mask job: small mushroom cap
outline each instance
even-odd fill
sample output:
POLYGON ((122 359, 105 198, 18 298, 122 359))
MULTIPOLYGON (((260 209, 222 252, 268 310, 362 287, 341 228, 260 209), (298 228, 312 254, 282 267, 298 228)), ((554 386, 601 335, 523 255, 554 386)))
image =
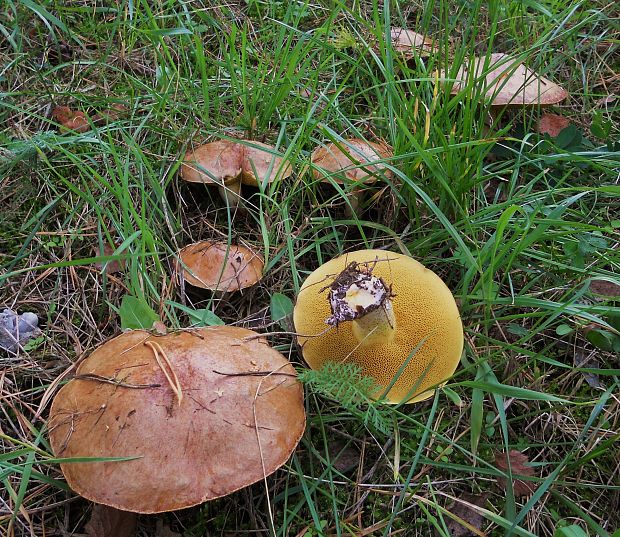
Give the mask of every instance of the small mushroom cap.
POLYGON ((188 182, 225 184, 235 180, 242 173, 242 165, 240 156, 241 148, 240 144, 226 140, 220 140, 203 145, 193 150, 188 151, 181 166, 181 177, 188 182))
POLYGON ((179 253, 180 269, 186 282, 197 287, 211 290, 226 291, 236 291, 253 285, 259 281, 262 276, 264 265, 263 258, 248 248, 241 245, 228 244, 224 242, 211 241, 207 240, 191 244, 183 248, 179 253))
POLYGON ((344 176, 349 182, 372 183, 376 181, 378 175, 382 175, 387 178, 391 178, 393 174, 384 163, 375 161, 387 159, 393 156, 392 150, 386 143, 369 142, 359 139, 347 139, 338 144, 329 143, 314 150, 311 156, 312 163, 320 169, 314 169, 313 173, 316 178, 326 181, 325 172, 331 175, 332 180, 339 184, 345 184, 344 176))
POLYGON ((391 30, 391 37, 392 47, 398 52, 408 59, 412 58, 417 54, 435 52, 437 48, 434 41, 424 35, 405 28, 393 27, 391 30))
POLYGON ((89 500, 123 510, 141 513, 156 513, 185 508, 226 495, 264 478, 285 463, 303 434, 305 423, 302 386, 295 380, 295 371, 289 362, 262 339, 244 339, 258 334, 242 328, 217 326, 156 336, 144 331, 127 332, 109 341, 94 351, 77 369, 76 376, 59 391, 52 404, 48 426, 52 449, 57 457, 134 457, 124 461, 63 463, 61 468, 70 487, 89 500), (182 389, 183 397, 180 405, 148 343, 159 345, 165 353, 182 389), (250 372, 263 375, 231 375, 250 372))
POLYGON ((264 181, 270 182, 279 176, 283 178, 290 176, 292 169, 289 163, 285 163, 283 158, 276 155, 274 147, 263 143, 246 140, 235 142, 227 140, 220 140, 203 145, 193 150, 188 151, 181 166, 181 177, 188 182, 194 182, 226 184, 235 180, 241 175, 244 184, 255 186, 264 181))
POLYGON ((284 161, 284 159, 274 154, 275 148, 266 144, 258 142, 251 142, 251 145, 244 145, 242 169, 242 180, 245 185, 258 186, 259 182, 271 182, 277 177, 284 179, 291 175, 292 169, 289 163, 284 161))
POLYGON ((296 332, 303 335, 297 336, 304 358, 312 369, 320 369, 325 362, 354 362, 362 367, 364 375, 372 377, 382 387, 387 387, 411 354, 419 347, 386 397, 389 402, 398 403, 408 398, 408 403, 423 400, 433 395, 431 387, 442 383, 453 374, 460 360, 463 347, 463 328, 455 300, 445 283, 432 271, 406 255, 380 250, 360 250, 332 259, 310 274, 301 287, 293 315, 296 332), (397 322, 393 342, 361 346, 353 334, 351 322, 343 322, 328 331, 325 321, 331 314, 327 296, 329 286, 337 275, 352 262, 366 263, 373 275, 382 278, 386 285, 392 285, 392 307, 397 322), (317 337, 304 337, 322 332, 326 332, 317 337), (418 382, 417 390, 411 392, 418 382))
MULTIPOLYGON (((492 106, 522 106, 526 105, 535 106, 549 106, 563 101, 569 94, 566 90, 544 77, 539 75, 515 59, 506 54, 500 53, 495 53, 490 56, 487 68, 488 73, 485 78, 486 96, 492 100, 492 106)), ((461 66, 456 76, 457 82, 453 85, 451 93, 456 94, 467 84, 473 72, 476 78, 480 77, 485 70, 485 57, 475 57, 472 70, 465 64, 461 66)))

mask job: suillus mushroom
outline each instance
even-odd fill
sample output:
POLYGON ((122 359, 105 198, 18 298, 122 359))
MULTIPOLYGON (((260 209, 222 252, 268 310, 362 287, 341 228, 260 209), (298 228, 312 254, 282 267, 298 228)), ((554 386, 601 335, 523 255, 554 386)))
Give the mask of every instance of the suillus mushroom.
POLYGON ((393 175, 385 161, 393 156, 391 147, 383 142, 370 142, 360 139, 352 138, 343 140, 337 143, 329 143, 314 150, 311 156, 314 177, 324 182, 332 181, 338 184, 343 185, 349 190, 345 211, 348 216, 352 216, 358 209, 361 203, 364 185, 373 183, 380 177, 390 179, 393 175))
POLYGON ((278 177, 285 178, 290 176, 292 170, 290 165, 281 157, 277 155, 274 147, 263 143, 246 140, 241 140, 237 142, 228 140, 214 141, 190 150, 185 154, 180 173, 183 180, 191 182, 217 185, 222 199, 230 206, 237 205, 240 200, 242 183, 254 186, 272 181, 278 177))
POLYGON ((62 471, 70 487, 80 495, 92 501, 126 511, 141 513, 156 513, 185 508, 229 494, 268 476, 286 462, 302 436, 305 426, 303 390, 289 361, 250 330, 227 326, 218 326, 156 335, 141 330, 126 332, 102 345, 80 364, 73 379, 60 389, 52 403, 48 425, 51 445, 55 456, 65 458, 120 458, 124 460, 61 462, 62 471))
POLYGON ((478 79, 484 75, 485 98, 491 99, 491 106, 549 106, 561 102, 568 96, 568 92, 563 88, 525 66, 521 61, 503 53, 494 53, 487 57, 477 57, 467 64, 462 64, 455 76, 456 80, 450 92, 455 95, 474 79, 478 79))
POLYGON ((391 43, 394 50, 402 55, 407 60, 411 59, 417 55, 427 55, 438 50, 433 40, 422 34, 406 28, 397 27, 393 27, 390 33, 391 43))
POLYGON ((191 244, 181 249, 178 255, 178 268, 182 273, 185 281, 194 286, 215 291, 231 292, 246 288, 258 282, 262 276, 264 265, 262 257, 251 249, 244 246, 208 240, 191 244))
POLYGON ((384 390, 391 386, 386 396, 387 402, 394 403, 421 401, 431 396, 435 387, 445 382, 454 372, 459 362, 463 347, 463 329, 458 309, 450 290, 436 274, 409 256, 382 250, 360 250, 343 255, 327 262, 310 274, 301 287, 294 310, 294 325, 304 358, 312 369, 319 369, 328 361, 339 363, 353 362, 361 366, 363 374, 372 378, 384 390))

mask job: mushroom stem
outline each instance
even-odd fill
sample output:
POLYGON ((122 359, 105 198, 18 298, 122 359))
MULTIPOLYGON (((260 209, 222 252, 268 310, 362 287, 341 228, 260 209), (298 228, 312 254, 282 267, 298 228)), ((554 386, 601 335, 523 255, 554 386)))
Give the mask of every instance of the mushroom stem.
POLYGON ((345 205, 345 215, 349 218, 353 218, 357 213, 362 202, 364 193, 363 189, 358 187, 354 187, 347 195, 347 201, 345 205))
POLYGON ((381 306, 352 321, 352 331, 361 346, 368 346, 379 343, 383 344, 391 342, 394 337, 396 326, 396 320, 393 310, 391 300, 387 299, 381 306))
POLYGON ((356 264, 352 264, 338 275, 330 287, 329 299, 332 315, 326 320, 327 324, 336 325, 345 321, 352 321, 352 331, 360 346, 366 346, 390 343, 394 338, 396 327, 396 319, 394 314, 391 300, 392 294, 391 288, 380 278, 373 276, 368 268, 362 268, 356 264))
POLYGON ((223 184, 219 184, 218 187, 219 192, 222 199, 231 209, 236 208, 240 205, 241 197, 241 176, 239 175, 236 179, 230 182, 223 184))

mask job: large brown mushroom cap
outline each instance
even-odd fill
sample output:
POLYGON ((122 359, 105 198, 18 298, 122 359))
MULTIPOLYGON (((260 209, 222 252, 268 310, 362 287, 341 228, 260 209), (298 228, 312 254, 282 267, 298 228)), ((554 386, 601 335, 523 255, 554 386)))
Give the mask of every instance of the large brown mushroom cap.
POLYGON ((326 361, 339 363, 352 362, 361 366, 364 374, 373 378, 383 388, 387 387, 408 359, 412 357, 387 396, 387 401, 395 403, 420 401, 433 395, 432 387, 446 381, 454 372, 460 360, 463 347, 463 330, 459 312, 450 290, 436 274, 409 256, 381 250, 360 250, 343 255, 327 262, 310 274, 301 287, 293 313, 295 328, 304 358, 311 368, 319 370, 326 361), (328 297, 328 289, 342 271, 353 262, 367 266, 375 277, 381 278, 393 293, 392 306, 396 322, 395 334, 391 341, 362 345, 355 335, 351 322, 342 322, 328 330, 326 321, 332 314, 328 297))
POLYGON ((248 142, 249 145, 243 145, 242 174, 242 180, 244 184, 255 186, 265 181, 269 183, 278 177, 283 179, 291 175, 292 169, 289 163, 284 161, 284 159, 274 154, 275 148, 266 144, 258 142, 248 142))
POLYGON ((456 81, 450 93, 456 94, 473 78, 480 78, 484 72, 488 72, 485 77, 486 97, 492 100, 491 105, 496 106, 521 106, 525 105, 536 106, 547 106, 559 103, 568 96, 568 92, 564 89, 546 78, 537 74, 517 60, 506 54, 500 53, 495 53, 490 56, 486 69, 487 58, 483 57, 476 57, 473 61, 473 70, 466 63, 460 67, 456 76, 456 81))
POLYGON ((262 479, 284 464, 301 438, 305 425, 302 387, 295 379, 295 370, 285 358, 262 339, 244 339, 257 334, 249 330, 226 326, 218 326, 156 336, 144 331, 127 332, 111 340, 93 352, 77 369, 76 376, 59 391, 52 404, 49 421, 49 434, 52 447, 56 457, 136 457, 125 461, 62 463, 61 468, 71 488, 89 500, 127 511, 153 513, 181 509, 223 496, 262 479), (172 389, 153 349, 161 349, 168 359, 169 366, 158 356, 164 367, 175 374, 182 397, 172 389))
POLYGON ((411 59, 417 54, 427 54, 438 50, 433 40, 421 34, 407 28, 393 27, 390 35, 393 48, 407 59, 411 59))
POLYGON ((242 173, 242 161, 240 154, 242 150, 240 144, 226 140, 220 140, 203 145, 193 150, 188 151, 181 166, 181 177, 187 182, 225 184, 234 180, 242 173))
POLYGON ((226 291, 236 291, 253 285, 259 281, 262 276, 264 265, 262 257, 245 246, 207 240, 191 244, 183 248, 179 253, 180 269, 186 282, 197 287, 211 290, 226 291))
POLYGON ((233 181, 241 176, 244 183, 255 186, 260 182, 266 181, 270 182, 279 176, 283 178, 288 177, 291 173, 291 166, 283 158, 276 155, 274 147, 263 143, 252 141, 243 141, 235 142, 227 140, 220 140, 203 145, 195 149, 187 151, 181 166, 181 177, 188 182, 195 182, 225 184, 233 181))
POLYGON ((316 149, 311 156, 311 160, 315 167, 313 173, 316 178, 325 180, 326 172, 337 184, 345 184, 344 177, 349 181, 357 183, 371 183, 376 181, 378 174, 388 178, 392 177, 392 172, 387 167, 386 163, 376 162, 390 158, 393 154, 391 148, 385 143, 370 142, 360 139, 346 139, 337 144, 329 143, 316 149))

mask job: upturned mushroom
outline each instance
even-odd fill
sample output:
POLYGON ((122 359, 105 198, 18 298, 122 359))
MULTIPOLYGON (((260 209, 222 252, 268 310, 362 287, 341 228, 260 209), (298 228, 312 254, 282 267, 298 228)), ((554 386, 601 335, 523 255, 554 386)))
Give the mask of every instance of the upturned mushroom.
POLYGON ((451 93, 456 94, 473 81, 477 81, 484 75, 483 87, 485 91, 484 96, 491 101, 491 106, 505 107, 510 106, 549 106, 561 102, 568 96, 568 92, 563 88, 525 66, 521 61, 502 53, 492 53, 489 58, 481 57, 472 58, 471 65, 465 64, 461 65, 455 76, 456 81, 452 87, 451 93))
POLYGON ((191 244, 181 249, 178 255, 177 269, 183 276, 185 282, 197 287, 214 291, 229 292, 240 290, 251 286, 258 282, 262 276, 264 265, 263 259, 259 254, 244 246, 209 240, 206 240, 191 244))
POLYGON ((181 166, 180 175, 186 181, 191 182, 217 185, 221 196, 228 206, 235 206, 239 203, 241 196, 241 185, 245 184, 253 186, 271 182, 277 178, 285 178, 291 175, 292 169, 289 163, 277 154, 275 147, 259 142, 247 140, 241 140, 237 142, 228 140, 218 140, 187 151, 181 166))
POLYGON ((286 462, 302 436, 305 426, 303 390, 289 361, 250 330, 227 326, 219 326, 174 332, 158 336, 142 330, 126 332, 102 345, 80 364, 73 379, 60 389, 52 404, 48 424, 51 447, 57 457, 81 460, 61 463, 61 468, 70 487, 80 495, 92 501, 126 511, 141 513, 157 513, 185 508, 229 494, 268 476, 286 462), (116 458, 124 460, 86 461, 82 458, 116 458))
POLYGON ((352 138, 336 143, 329 143, 314 150, 311 159, 314 177, 324 182, 333 182, 345 186, 348 191, 347 203, 345 210, 347 216, 353 216, 361 204, 364 185, 373 183, 380 178, 388 180, 392 178, 393 174, 385 161, 393 156, 391 147, 383 142, 368 142, 362 139, 352 138))
POLYGON ((360 250, 332 259, 311 273, 301 287, 294 310, 294 325, 304 358, 311 368, 319 369, 328 361, 339 363, 354 362, 361 366, 363 374, 372 378, 386 390, 391 386, 386 396, 387 402, 394 403, 421 401, 431 396, 435 387, 444 383, 454 372, 459 362, 463 347, 463 329, 458 309, 450 290, 436 274, 407 255, 380 250, 360 250))

